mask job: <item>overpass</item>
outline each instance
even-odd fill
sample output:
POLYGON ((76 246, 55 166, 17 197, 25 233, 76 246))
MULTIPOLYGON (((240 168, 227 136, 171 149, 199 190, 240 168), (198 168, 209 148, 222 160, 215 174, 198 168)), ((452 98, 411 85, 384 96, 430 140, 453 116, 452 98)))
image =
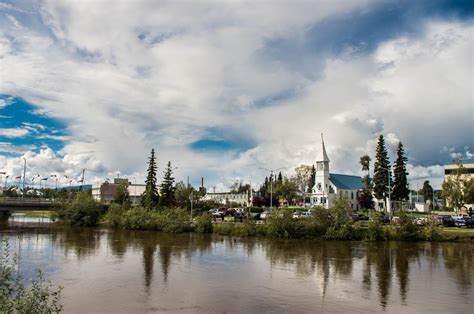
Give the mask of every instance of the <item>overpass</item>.
POLYGON ((44 210, 48 210, 53 203, 53 199, 37 198, 24 198, 26 199, 19 198, 5 197, 0 199, 0 211, 15 211, 19 210, 23 211, 44 210))

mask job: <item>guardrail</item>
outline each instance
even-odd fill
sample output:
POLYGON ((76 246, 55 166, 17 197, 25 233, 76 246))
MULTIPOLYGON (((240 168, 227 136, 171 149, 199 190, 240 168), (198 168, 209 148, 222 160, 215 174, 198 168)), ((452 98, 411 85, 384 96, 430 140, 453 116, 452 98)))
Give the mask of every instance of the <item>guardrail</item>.
POLYGON ((3 197, 5 198, 0 198, 0 204, 51 204, 55 201, 53 199, 37 198, 29 198, 21 199, 23 198, 3 197))

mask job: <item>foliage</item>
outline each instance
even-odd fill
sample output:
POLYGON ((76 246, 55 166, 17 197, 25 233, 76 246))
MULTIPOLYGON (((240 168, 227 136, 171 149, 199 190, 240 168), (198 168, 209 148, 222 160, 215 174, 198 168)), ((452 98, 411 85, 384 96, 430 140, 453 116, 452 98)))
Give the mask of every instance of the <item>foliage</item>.
POLYGON ((86 192, 79 192, 75 194, 73 199, 62 200, 53 205, 54 214, 53 218, 58 218, 61 222, 77 226, 96 226, 99 220, 101 213, 100 204, 95 200, 93 198, 91 194, 86 192))
POLYGON ((363 179, 364 187, 362 191, 358 195, 357 199, 360 206, 363 209, 369 210, 374 208, 375 205, 373 200, 372 189, 373 191, 372 182, 369 173, 370 168, 370 164, 371 158, 367 155, 365 155, 360 157, 360 163, 362 167, 362 171, 366 171, 367 173, 363 179))
POLYGON ((175 203, 177 207, 190 209, 190 197, 191 193, 197 195, 196 191, 195 190, 192 186, 187 186, 184 182, 180 181, 176 183, 175 188, 175 203))
POLYGON ((392 195, 394 200, 402 201, 407 200, 409 196, 409 192, 407 176, 408 174, 406 167, 407 158, 405 154, 402 142, 399 142, 397 150, 397 158, 394 164, 394 172, 393 193, 392 195))
POLYGON ((161 192, 160 200, 160 204, 164 206, 173 206, 175 203, 175 189, 174 182, 175 178, 172 175, 172 171, 171 162, 169 161, 167 165, 167 167, 164 173, 164 176, 163 181, 160 186, 160 194, 161 192))
POLYGON ((157 169, 155 153, 154 149, 152 149, 150 157, 149 157, 147 173, 147 177, 145 182, 146 186, 144 194, 142 198, 142 205, 149 210, 157 206, 159 202, 159 195, 157 187, 157 169))
POLYGON ((423 197, 425 202, 429 200, 432 201, 433 201, 433 189, 428 180, 425 180, 423 184, 423 186, 421 190, 419 190, 419 192, 423 197))
POLYGON ((126 183, 121 183, 117 188, 114 193, 114 202, 118 204, 125 205, 130 205, 130 199, 129 195, 128 186, 126 183))
POLYGON ((368 225, 368 231, 367 229, 366 239, 370 241, 374 241, 383 240, 384 238, 383 226, 381 222, 381 216, 379 212, 374 211, 371 215, 368 225))
POLYGON ((388 154, 385 143, 383 135, 380 135, 378 141, 376 151, 375 161, 374 166, 374 176, 373 180, 374 186, 374 194, 377 199, 382 199, 388 195, 388 185, 389 179, 391 183, 391 173, 386 169, 390 169, 390 164, 388 154))
POLYGON ((203 214, 195 218, 194 225, 194 230, 198 233, 211 233, 213 228, 212 223, 212 217, 208 214, 203 214))
POLYGON ((465 169, 458 160, 457 165, 456 173, 448 178, 443 182, 442 189, 442 196, 447 204, 455 209, 459 210, 461 208, 469 201, 473 201, 474 195, 473 179, 468 180, 465 175, 465 169))
POLYGON ((15 273, 16 264, 18 263, 16 257, 11 255, 7 238, 2 241, 2 246, 0 254, 0 312, 5 313, 60 313, 63 309, 60 300, 60 296, 62 288, 54 288, 50 282, 45 280, 40 270, 38 270, 36 277, 32 278, 29 287, 24 284, 20 274, 15 273))

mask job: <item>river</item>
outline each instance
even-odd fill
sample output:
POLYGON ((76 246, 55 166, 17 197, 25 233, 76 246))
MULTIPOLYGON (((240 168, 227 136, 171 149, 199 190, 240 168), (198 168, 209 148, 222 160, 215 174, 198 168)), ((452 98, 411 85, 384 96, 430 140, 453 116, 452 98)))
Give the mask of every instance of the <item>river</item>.
POLYGON ((175 235, 158 233, 79 228, 62 228, 30 220, 18 221, 0 224, 0 239, 7 236, 12 248, 19 256, 21 273, 30 277, 39 267, 54 284, 63 286, 62 299, 66 313, 95 313, 99 312, 128 313, 153 312, 180 313, 367 313, 371 312, 404 313, 472 313, 474 298, 474 243, 444 243, 360 242, 285 240, 252 238, 235 238, 223 236, 187 234, 175 235))

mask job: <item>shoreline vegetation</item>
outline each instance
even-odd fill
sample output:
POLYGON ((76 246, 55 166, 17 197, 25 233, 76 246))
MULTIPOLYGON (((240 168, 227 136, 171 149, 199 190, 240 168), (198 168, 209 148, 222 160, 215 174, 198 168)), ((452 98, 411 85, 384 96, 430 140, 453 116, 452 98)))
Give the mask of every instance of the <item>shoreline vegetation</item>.
POLYGON ((239 222, 225 222, 215 223, 210 215, 206 213, 195 215, 191 221, 190 213, 187 209, 158 207, 151 209, 140 206, 132 207, 128 205, 112 204, 107 211, 87 193, 77 193, 73 199, 60 201, 52 208, 53 212, 52 218, 63 224, 87 227, 102 226, 115 229, 154 231, 169 233, 183 233, 187 232, 206 233, 243 237, 248 236, 297 239, 342 240, 370 241, 472 241, 474 237, 474 232, 466 232, 462 230, 447 230, 434 224, 423 226, 418 226, 413 223, 413 218, 402 212, 397 213, 401 223, 385 225, 381 222, 380 213, 372 212, 368 223, 353 222, 350 216, 351 211, 344 199, 339 199, 331 209, 318 208, 314 209, 312 217, 301 219, 292 219, 292 209, 284 208, 275 208, 264 223, 258 223, 250 218, 250 212, 239 222))

